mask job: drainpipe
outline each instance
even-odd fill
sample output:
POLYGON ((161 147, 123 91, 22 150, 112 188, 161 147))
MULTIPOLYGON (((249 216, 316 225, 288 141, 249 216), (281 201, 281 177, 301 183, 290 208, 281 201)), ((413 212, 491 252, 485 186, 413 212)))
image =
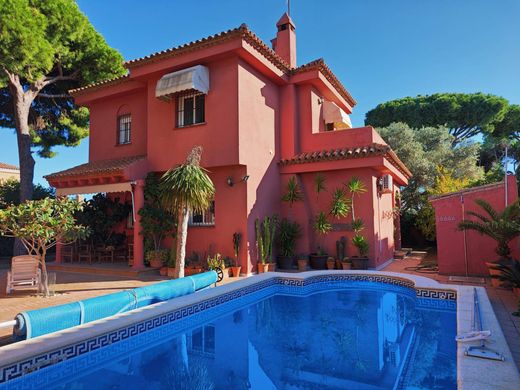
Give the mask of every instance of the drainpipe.
MULTIPOLYGON (((466 231, 464 228, 463 233, 464 253, 465 274, 467 278, 469 275, 468 269, 467 248, 467 244, 466 231)), ((460 198, 462 213, 462 220, 464 223, 465 219, 465 214, 464 195, 462 194, 461 193, 460 198)))

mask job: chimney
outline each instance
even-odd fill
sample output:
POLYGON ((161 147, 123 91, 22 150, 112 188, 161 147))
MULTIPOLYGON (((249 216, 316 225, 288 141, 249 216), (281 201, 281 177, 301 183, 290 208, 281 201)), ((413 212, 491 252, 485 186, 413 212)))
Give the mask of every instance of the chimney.
POLYGON ((292 20, 288 14, 285 12, 277 23, 277 37, 271 40, 273 50, 293 68, 296 68, 296 41, 295 26, 292 20))

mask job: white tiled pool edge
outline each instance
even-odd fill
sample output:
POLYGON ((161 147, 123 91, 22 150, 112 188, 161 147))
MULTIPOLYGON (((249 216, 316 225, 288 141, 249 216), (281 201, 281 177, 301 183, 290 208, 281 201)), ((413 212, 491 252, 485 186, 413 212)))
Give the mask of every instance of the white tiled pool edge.
MULTIPOLYGON (((421 288, 437 290, 449 290, 457 292, 457 333, 471 330, 473 311, 473 286, 444 285, 428 278, 413 275, 379 271, 311 271, 302 273, 267 273, 189 295, 101 320, 73 328, 6 346, 0 348, 0 368, 23 361, 35 356, 105 334, 112 331, 126 327, 195 303, 246 287, 271 278, 285 278, 302 280, 316 276, 345 274, 379 276, 411 281, 415 284, 415 288, 421 288)), ((506 360, 502 362, 468 357, 464 355, 466 345, 459 344, 457 351, 457 380, 459 389, 520 389, 520 377, 512 356, 485 290, 479 287, 478 291, 484 327, 492 331, 492 341, 491 348, 503 354, 506 360)))

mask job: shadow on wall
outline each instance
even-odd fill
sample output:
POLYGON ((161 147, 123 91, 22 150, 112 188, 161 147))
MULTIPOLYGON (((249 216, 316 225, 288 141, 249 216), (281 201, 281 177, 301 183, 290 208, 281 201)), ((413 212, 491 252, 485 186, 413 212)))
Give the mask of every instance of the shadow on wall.
POLYGON ((247 167, 248 173, 251 177, 248 183, 248 197, 253 196, 255 200, 250 209, 247 216, 247 227, 248 229, 247 240, 248 251, 250 260, 247 272, 256 272, 256 265, 258 258, 256 244, 255 219, 280 213, 281 192, 280 191, 280 175, 278 166, 278 162, 280 158, 279 108, 277 95, 272 94, 270 88, 264 86, 261 90, 261 95, 263 98, 266 106, 273 110, 274 114, 273 119, 273 123, 269 124, 268 128, 258 128, 255 137, 272 137, 260 139, 258 143, 261 146, 268 142, 272 147, 273 154, 271 155, 269 150, 261 150, 258 159, 249 157, 249 162, 247 167), (252 186, 256 186, 256 191, 254 195, 250 189, 252 186))

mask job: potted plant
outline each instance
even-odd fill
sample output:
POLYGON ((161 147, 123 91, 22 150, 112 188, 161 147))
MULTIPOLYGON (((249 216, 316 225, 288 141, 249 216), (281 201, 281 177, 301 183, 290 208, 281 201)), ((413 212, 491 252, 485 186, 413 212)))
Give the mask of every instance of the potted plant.
POLYGON ((149 173, 146 178, 144 190, 145 205, 139 211, 141 226, 140 234, 144 236, 147 241, 153 243, 153 249, 147 251, 146 255, 146 259, 149 263, 151 267, 156 268, 163 267, 168 257, 167 251, 161 248, 162 241, 167 236, 173 236, 175 225, 175 220, 174 216, 161 206, 160 197, 161 191, 158 176, 153 173, 149 173))
POLYGON ((298 266, 298 270, 301 271, 307 271, 309 264, 308 256, 306 255, 300 254, 302 255, 298 255, 298 261, 297 259, 298 266))
POLYGON ((235 263, 234 264, 231 268, 232 276, 237 278, 240 274, 241 267, 239 261, 239 256, 241 241, 241 233, 237 232, 236 231, 233 235, 233 246, 235 259, 235 263))
POLYGON ((348 270, 352 269, 352 263, 349 257, 344 257, 341 261, 343 271, 344 270, 348 270))
MULTIPOLYGON (((185 261, 184 274, 186 276, 188 276, 200 273, 204 271, 204 266, 203 268, 201 257, 199 253, 194 251, 191 256, 188 256, 185 261)), ((176 270, 176 268, 173 269, 176 270)))
POLYGON ((359 256, 352 256, 352 269, 366 270, 368 267, 368 259, 367 255, 369 251, 369 245, 365 237, 360 234, 356 234, 352 239, 352 244, 357 248, 359 256))
MULTIPOLYGON (((218 253, 213 256, 208 256, 207 259, 207 264, 209 269, 212 270, 219 268, 222 270, 225 270, 225 262, 220 253, 218 253)), ((225 271, 224 274, 225 276, 225 271)))
POLYGON ((277 263, 279 268, 287 270, 292 268, 294 260, 294 252, 296 244, 296 240, 300 237, 301 233, 300 225, 296 222, 292 222, 285 218, 280 222, 280 232, 278 236, 279 253, 280 253, 277 257, 277 263))
POLYGON ((168 251, 164 249, 154 249, 146 252, 146 261, 148 261, 150 265, 150 267, 155 268, 161 268, 166 262, 168 258, 168 251))
POLYGON ((272 217, 266 216, 262 222, 257 218, 255 221, 256 235, 258 255, 258 273, 268 272, 270 263, 272 263, 272 255, 273 239, 275 234, 277 222, 277 216, 272 217))
POLYGON ((335 261, 334 257, 329 256, 326 261, 326 265, 328 270, 333 270, 335 267, 335 261))
POLYGON ((509 245, 511 241, 520 235, 520 202, 519 200, 509 205, 501 212, 496 211, 488 202, 482 199, 476 199, 475 202, 480 208, 484 210, 485 214, 469 211, 465 213, 475 218, 475 220, 462 220, 457 227, 461 230, 474 230, 481 234, 489 237, 496 241, 497 245, 495 252, 499 258, 494 262, 485 262, 492 277, 491 281, 494 287, 500 287, 500 281, 498 277, 502 272, 501 268, 496 269, 498 265, 511 266, 513 262, 509 245))
MULTIPOLYGON (((332 229, 332 225, 328 221, 326 216, 323 211, 316 216, 315 221, 313 227, 316 234, 320 237, 322 237, 329 233, 332 229)), ((317 252, 310 255, 310 264, 311 268, 316 269, 326 269, 326 264, 327 258, 329 257, 327 253, 323 249, 322 245, 318 245, 317 252)))

